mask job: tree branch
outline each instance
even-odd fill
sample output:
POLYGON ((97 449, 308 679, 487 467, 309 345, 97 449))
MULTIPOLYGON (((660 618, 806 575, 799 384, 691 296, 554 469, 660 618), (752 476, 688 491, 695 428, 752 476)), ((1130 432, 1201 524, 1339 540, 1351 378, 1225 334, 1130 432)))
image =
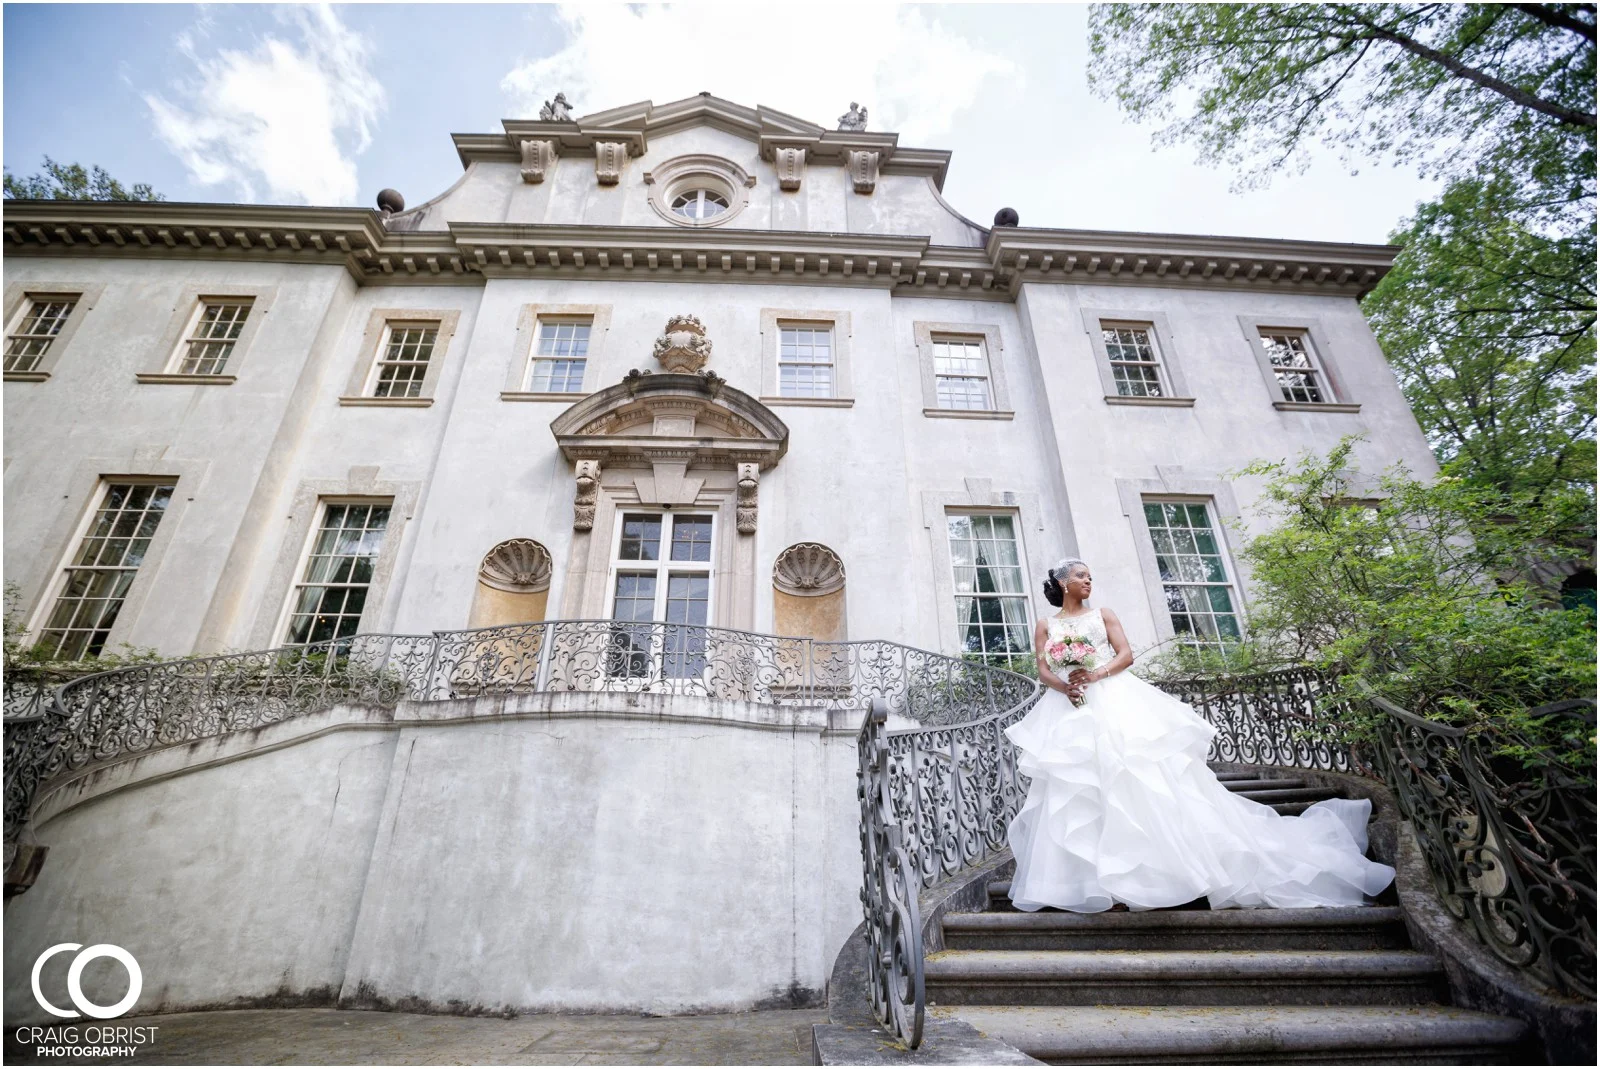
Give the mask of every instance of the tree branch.
POLYGON ((1529 16, 1550 26, 1568 30, 1578 34, 1591 42, 1596 42, 1596 26, 1571 17, 1549 5, 1517 3, 1512 6, 1529 16))
POLYGON ((1379 25, 1358 13, 1355 18, 1378 38, 1389 41, 1419 57, 1442 66, 1456 76, 1494 92, 1522 107, 1549 116, 1569 125, 1592 129, 1596 127, 1596 114, 1572 110, 1546 100, 1466 64, 1456 58, 1395 30, 1379 25))

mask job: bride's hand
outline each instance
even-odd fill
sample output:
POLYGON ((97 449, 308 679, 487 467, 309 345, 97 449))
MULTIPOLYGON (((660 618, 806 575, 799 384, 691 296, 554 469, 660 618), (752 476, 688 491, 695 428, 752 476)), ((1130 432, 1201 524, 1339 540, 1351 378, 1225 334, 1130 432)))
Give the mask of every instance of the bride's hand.
POLYGON ((1083 668, 1077 668, 1070 673, 1067 680, 1068 684, 1080 689, 1094 681, 1092 674, 1087 670, 1083 668))

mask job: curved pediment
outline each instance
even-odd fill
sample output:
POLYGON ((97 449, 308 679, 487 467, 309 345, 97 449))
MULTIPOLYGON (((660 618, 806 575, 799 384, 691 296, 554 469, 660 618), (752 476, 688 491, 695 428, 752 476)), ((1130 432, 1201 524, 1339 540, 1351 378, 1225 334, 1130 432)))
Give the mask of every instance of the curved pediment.
POLYGON ((758 464, 763 470, 772 466, 786 453, 789 429, 769 407, 713 374, 635 372, 619 383, 593 394, 564 411, 550 425, 562 453, 572 460, 649 462, 669 456, 693 463, 758 464))

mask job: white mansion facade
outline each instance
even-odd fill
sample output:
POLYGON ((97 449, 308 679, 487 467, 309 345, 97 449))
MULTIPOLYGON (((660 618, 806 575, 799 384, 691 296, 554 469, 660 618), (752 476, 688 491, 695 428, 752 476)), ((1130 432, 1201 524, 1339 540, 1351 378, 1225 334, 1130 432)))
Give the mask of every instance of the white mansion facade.
POLYGON ((70 658, 130 644, 174 655, 269 647, 364 632, 413 633, 545 618, 674 620, 778 634, 889 639, 946 653, 1027 650, 1045 568, 1069 552, 1095 566, 1097 602, 1118 609, 1137 649, 1183 634, 1211 639, 1247 626, 1248 583, 1228 521, 1248 513, 1258 486, 1226 474, 1253 460, 1321 450, 1356 432, 1364 472, 1400 461, 1427 475, 1434 460, 1357 305, 1393 258, 1390 247, 978 225, 941 198, 949 152, 902 147, 895 134, 837 129, 703 95, 664 105, 641 103, 572 120, 510 121, 497 133, 455 136, 465 173, 449 191, 405 211, 181 203, 7 202, 5 213, 5 574, 31 638, 70 658))

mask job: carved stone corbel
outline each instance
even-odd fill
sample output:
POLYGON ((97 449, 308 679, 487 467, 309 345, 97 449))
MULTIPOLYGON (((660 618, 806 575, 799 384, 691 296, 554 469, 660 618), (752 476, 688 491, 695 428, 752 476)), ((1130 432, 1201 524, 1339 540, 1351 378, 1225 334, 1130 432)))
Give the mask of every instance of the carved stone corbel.
POLYGON ((574 529, 584 531, 592 530, 594 523, 601 466, 599 460, 581 460, 577 462, 575 475, 576 487, 574 502, 574 529))
POLYGON ((626 142, 616 141, 595 141, 596 163, 596 176, 599 185, 617 185, 628 156, 628 146, 626 142))
POLYGON ((737 467, 736 526, 740 534, 754 534, 757 528, 758 495, 760 472, 759 465, 754 463, 740 463, 737 467))
POLYGON ((881 155, 878 151, 860 150, 849 150, 848 155, 848 169, 853 185, 854 191, 859 194, 870 194, 874 191, 879 172, 881 155))
POLYGON ((520 141, 521 157, 521 177, 524 182, 535 184, 543 182, 547 174, 553 167, 558 155, 556 142, 552 140, 538 139, 525 139, 520 141))
POLYGON ((802 147, 775 147, 774 152, 774 161, 780 189, 784 191, 796 191, 800 189, 805 167, 806 149, 802 147))

